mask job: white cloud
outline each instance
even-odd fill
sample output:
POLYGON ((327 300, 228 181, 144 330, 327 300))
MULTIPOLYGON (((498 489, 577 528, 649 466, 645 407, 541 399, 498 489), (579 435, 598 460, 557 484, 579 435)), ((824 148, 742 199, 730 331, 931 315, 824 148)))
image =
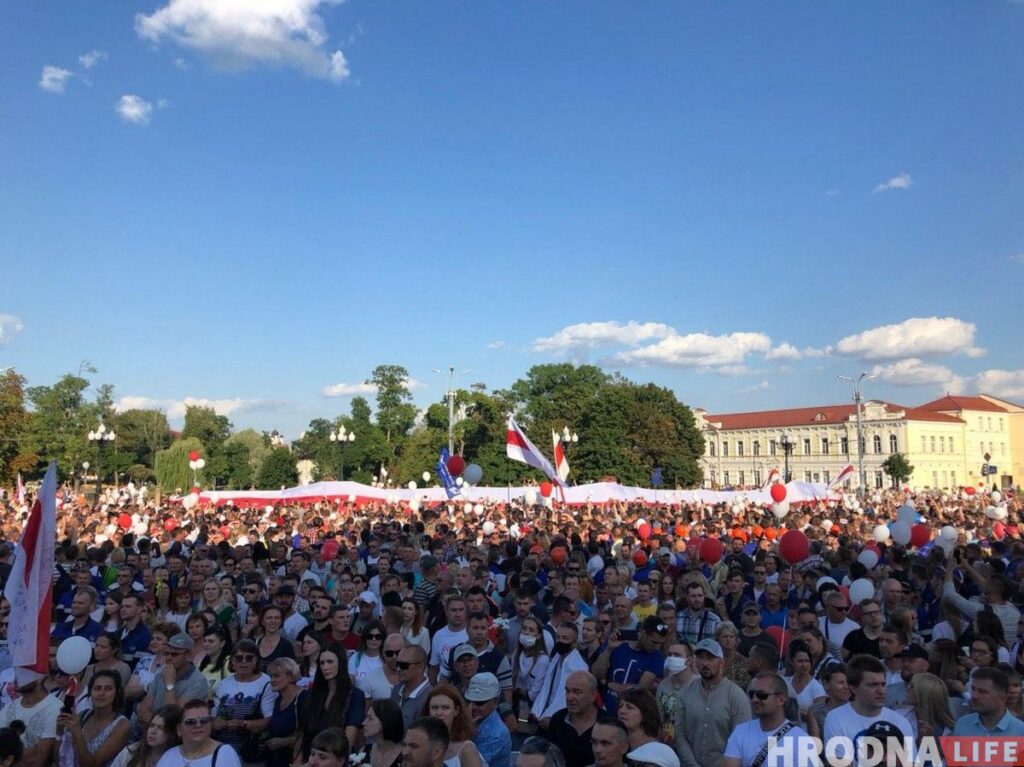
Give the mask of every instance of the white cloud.
POLYGON ((843 338, 835 346, 835 351, 841 355, 856 356, 868 360, 882 360, 955 354, 977 357, 984 354, 984 350, 974 346, 976 329, 974 324, 950 317, 946 318, 931 317, 927 318, 912 318, 897 324, 882 326, 843 338))
POLYGON ((870 372, 880 380, 898 386, 940 385, 946 385, 956 377, 951 370, 943 365, 929 364, 917 358, 909 358, 886 365, 876 365, 870 372))
POLYGON ((156 43, 166 38, 182 46, 200 51, 222 67, 240 68, 256 65, 296 68, 311 76, 339 82, 349 78, 348 64, 341 50, 329 52, 326 47, 328 37, 321 9, 338 4, 339 0, 169 0, 167 4, 149 15, 138 14, 134 22, 139 37, 156 43))
POLYGON ((646 366, 655 365, 678 367, 719 368, 719 372, 727 374, 739 374, 738 369, 749 354, 757 352, 767 353, 771 348, 771 340, 767 335, 759 333, 739 332, 717 337, 701 333, 681 335, 674 333, 655 343, 615 355, 613 361, 623 364, 646 366))
POLYGON ((1024 264, 1024 251, 1010 256, 1010 260, 1015 262, 1024 264))
POLYGON ((912 179, 909 174, 905 172, 878 184, 873 190, 874 193, 895 189, 904 190, 912 186, 912 179))
POLYGON ((498 350, 503 349, 507 347, 507 343, 502 340, 498 340, 486 344, 486 348, 492 350, 498 350))
POLYGON ((179 400, 173 399, 157 399, 139 396, 123 396, 113 404, 115 409, 120 412, 131 409, 155 409, 163 411, 171 421, 183 419, 188 406, 212 408, 219 415, 226 415, 277 410, 283 403, 270 400, 233 398, 225 399, 198 398, 189 396, 179 400))
POLYGON ((829 197, 835 197, 841 195, 841 190, 837 189, 829 189, 824 193, 829 197))
POLYGON ((42 90, 52 93, 61 94, 65 92, 67 80, 75 75, 72 71, 55 66, 45 65, 42 70, 39 86, 42 90))
POLYGON ((957 394, 984 393, 999 397, 1020 401, 1024 401, 1024 369, 1012 370, 989 369, 970 377, 954 379, 949 386, 950 393, 957 394))
POLYGON ((789 343, 784 342, 768 351, 764 358, 771 360, 796 360, 801 358, 801 352, 789 343))
POLYGON ((106 52, 98 50, 93 50, 78 57, 78 61, 83 68, 88 69, 92 68, 102 61, 106 60, 108 57, 106 52))
POLYGON ((150 121, 153 109, 153 104, 136 95, 130 94, 122 95, 115 108, 118 113, 125 121, 141 125, 147 125, 150 121))
MULTIPOLYGON (((322 391, 323 396, 328 397, 339 397, 372 396, 377 393, 377 387, 373 384, 369 382, 362 382, 353 384, 341 383, 325 386, 322 391)), ((405 381, 407 388, 413 390, 427 388, 427 384, 414 378, 409 378, 405 381)))
POLYGON ((633 345, 656 338, 664 338, 676 332, 667 325, 659 323, 640 323, 633 321, 624 324, 612 321, 583 323, 567 326, 552 336, 536 339, 532 347, 535 352, 569 352, 595 349, 612 345, 633 345))
POLYGON ((741 393, 746 394, 761 392, 769 390, 771 386, 769 382, 765 380, 741 389, 741 393))
POLYGON ((7 344, 23 329, 23 325, 20 319, 14 315, 4 314, 0 314, 0 346, 7 344))

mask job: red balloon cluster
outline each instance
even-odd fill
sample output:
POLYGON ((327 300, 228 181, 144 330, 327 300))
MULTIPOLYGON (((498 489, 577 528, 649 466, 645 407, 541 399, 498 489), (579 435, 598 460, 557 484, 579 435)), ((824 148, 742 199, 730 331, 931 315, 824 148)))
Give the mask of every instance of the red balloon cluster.
POLYGON ((723 555, 724 549, 723 545, 719 539, 715 538, 709 538, 702 541, 699 550, 701 559, 708 564, 713 565, 718 563, 723 555))
POLYGON ((124 530, 130 529, 132 525, 132 519, 130 515, 126 513, 123 513, 118 516, 118 527, 124 530))
POLYGON ((779 553, 783 560, 788 564, 793 565, 807 558, 809 551, 809 542, 806 535, 802 531, 796 530, 788 530, 781 538, 779 542, 779 553))
POLYGON ((540 494, 545 498, 550 497, 553 491, 553 486, 551 482, 545 481, 539 485, 540 494))
POLYGON ((653 531, 652 530, 651 525, 645 522, 637 528, 637 533, 639 538, 643 541, 647 541, 651 536, 653 531))
POLYGON ((200 458, 200 454, 198 451, 194 450, 189 452, 189 458, 191 461, 195 461, 200 458))
POLYGON ((771 486, 770 494, 774 502, 780 503, 785 500, 787 494, 787 490, 785 485, 781 483, 776 483, 771 486))
POLYGON ((928 543, 931 538, 931 530, 927 525, 918 523, 911 527, 911 545, 915 547, 919 548, 928 543))
POLYGON ((451 455, 446 462, 446 466, 450 474, 454 477, 461 475, 465 468, 466 463, 463 457, 459 455, 451 455))

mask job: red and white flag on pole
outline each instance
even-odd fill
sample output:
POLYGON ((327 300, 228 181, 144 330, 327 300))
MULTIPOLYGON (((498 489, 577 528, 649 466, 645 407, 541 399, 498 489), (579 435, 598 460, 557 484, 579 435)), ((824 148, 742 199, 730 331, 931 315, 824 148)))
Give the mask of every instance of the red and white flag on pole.
POLYGON ((26 500, 26 491, 20 472, 18 472, 17 477, 17 487, 16 489, 18 505, 24 505, 26 500))
POLYGON ((560 437, 557 432, 552 431, 553 445, 553 452, 556 470, 558 476, 562 482, 566 481, 570 472, 570 469, 560 437))
POLYGON ((49 673, 49 638, 52 610, 52 593, 56 528, 56 464, 51 462, 14 553, 14 561, 4 592, 11 605, 8 633, 8 645, 14 667, 34 671, 41 677, 49 673))
POLYGON ((829 489, 833 489, 841 485, 854 474, 855 470, 852 464, 848 464, 828 485, 829 489))
POLYGON ((779 478, 779 473, 778 469, 773 467, 769 472, 765 481, 760 489, 765 490, 769 489, 773 483, 777 482, 779 478))
POLYGON ((564 484, 548 459, 538 450, 512 418, 508 417, 506 454, 509 459, 527 464, 541 471, 551 480, 560 486, 564 484))

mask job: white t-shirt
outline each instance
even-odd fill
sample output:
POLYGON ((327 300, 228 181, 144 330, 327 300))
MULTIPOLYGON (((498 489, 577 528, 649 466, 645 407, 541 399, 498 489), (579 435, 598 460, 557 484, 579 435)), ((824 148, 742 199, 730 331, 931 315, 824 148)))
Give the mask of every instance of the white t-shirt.
POLYGON ((167 750, 157 763, 157 767, 184 767, 188 765, 192 767, 212 767, 214 754, 216 754, 216 767, 241 767, 241 762, 235 750, 230 745, 219 745, 216 750, 204 758, 187 760, 181 753, 181 747, 177 746, 167 750))
POLYGON ((48 694, 43 700, 31 707, 26 707, 22 698, 15 699, 0 712, 0 727, 8 727, 12 721, 21 720, 25 726, 25 731, 21 737, 23 744, 26 748, 31 748, 38 744, 41 740, 56 739, 56 722, 61 709, 62 703, 60 699, 48 694))
POLYGON ((300 614, 296 612, 284 620, 281 633, 291 642, 295 642, 298 634, 303 629, 307 627, 308 623, 306 619, 300 614))
MULTIPOLYGON (((779 728, 768 731, 763 730, 759 721, 756 717, 735 727, 728 739, 723 756, 740 760, 742 767, 750 767, 768 740, 779 728)), ((788 730, 779 740, 775 748, 771 749, 762 763, 762 767, 807 767, 817 762, 808 760, 804 761, 798 760, 800 753, 797 743, 797 738, 806 737, 807 733, 801 727, 797 726, 788 730)))
POLYGON ((233 675, 224 678, 218 682, 213 693, 214 711, 217 715, 225 714, 232 718, 241 718, 248 716, 258 708, 263 718, 268 718, 273 715, 274 705, 278 695, 270 686, 270 676, 261 673, 256 679, 242 683, 233 675))
POLYGON ((377 670, 367 674, 364 678, 364 684, 360 688, 364 693, 368 701, 391 698, 392 685, 388 680, 382 666, 378 666, 377 670))
POLYGON ((800 693, 795 692, 792 682, 792 677, 784 677, 790 696, 796 700, 801 714, 805 712, 816 699, 826 697, 827 694, 824 688, 818 680, 812 678, 810 682, 806 685, 800 693))
POLYGON ((468 641, 468 635, 465 628, 453 632, 446 624, 433 636, 429 665, 439 667, 441 675, 447 678, 451 678, 451 671, 448 665, 448 657, 451 651, 457 646, 468 641))
POLYGON ((851 619, 847 618, 840 624, 833 624, 826 616, 819 619, 819 627, 826 640, 828 651, 838 658, 842 658, 842 649, 845 638, 851 632, 861 628, 859 624, 851 619))
MULTIPOLYGON (((877 716, 862 716, 854 710, 851 702, 829 712, 825 718, 824 737, 826 741, 834 737, 845 738, 856 748, 856 739, 865 734, 869 727, 878 722, 885 722, 900 731, 905 739, 913 740, 913 728, 905 716, 890 708, 884 706, 877 716)), ((853 755, 847 752, 841 741, 836 749, 836 756, 840 759, 851 759, 853 755)), ((912 750, 911 761, 914 759, 912 750)))
MULTIPOLYGON (((348 662, 348 670, 353 685, 362 691, 369 700, 373 698, 370 680, 381 669, 382 663, 380 657, 372 657, 357 652, 350 656, 348 662)), ((389 697, 390 690, 385 697, 389 697)))

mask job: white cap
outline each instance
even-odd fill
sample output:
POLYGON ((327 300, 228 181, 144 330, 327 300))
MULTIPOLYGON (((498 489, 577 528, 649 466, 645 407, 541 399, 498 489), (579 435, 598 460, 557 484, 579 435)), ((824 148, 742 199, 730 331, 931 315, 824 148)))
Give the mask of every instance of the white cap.
POLYGON ((378 599, 376 595, 371 591, 367 590, 359 594, 358 601, 369 604, 377 605, 378 599))
POLYGON ((655 765, 659 767, 680 767, 680 762, 678 756, 672 748, 664 744, 656 742, 649 742, 629 752, 626 757, 633 762, 655 765))

